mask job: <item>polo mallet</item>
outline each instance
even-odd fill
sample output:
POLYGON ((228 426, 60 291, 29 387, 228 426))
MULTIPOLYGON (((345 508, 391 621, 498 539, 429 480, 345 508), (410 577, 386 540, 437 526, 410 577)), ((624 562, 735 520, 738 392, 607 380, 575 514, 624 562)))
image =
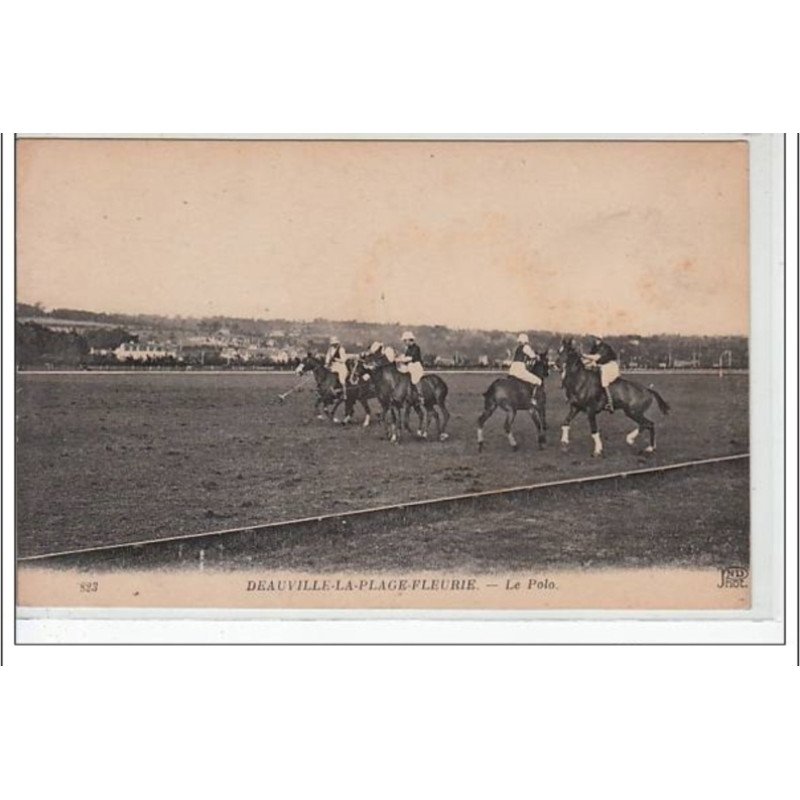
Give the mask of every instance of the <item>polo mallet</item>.
POLYGON ((311 373, 306 373, 296 385, 287 391, 281 394, 278 394, 279 401, 282 403, 285 401, 286 397, 298 389, 306 383, 309 377, 311 377, 311 373))

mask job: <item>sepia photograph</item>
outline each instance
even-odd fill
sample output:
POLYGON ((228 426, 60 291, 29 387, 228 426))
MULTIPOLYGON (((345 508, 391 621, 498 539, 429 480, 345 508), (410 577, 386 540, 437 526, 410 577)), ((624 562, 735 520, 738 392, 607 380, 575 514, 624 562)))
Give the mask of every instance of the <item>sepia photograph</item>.
POLYGON ((747 137, 648 139, 346 139, 23 137, 16 140, 16 532, 19 608, 100 608, 529 611, 568 610, 750 610, 752 605, 751 447, 751 346, 751 145, 747 137))

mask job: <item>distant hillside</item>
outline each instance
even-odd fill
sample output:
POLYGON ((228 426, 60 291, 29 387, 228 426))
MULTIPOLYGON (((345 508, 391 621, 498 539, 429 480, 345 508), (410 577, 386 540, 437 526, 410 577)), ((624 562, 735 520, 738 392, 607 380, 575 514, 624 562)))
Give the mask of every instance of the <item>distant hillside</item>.
MULTIPOLYGON (((280 319, 254 319, 219 316, 203 318, 113 314, 66 308, 45 309, 41 306, 18 303, 16 317, 65 334, 78 335, 97 326, 126 330, 143 341, 168 342, 181 346, 190 344, 200 336, 218 342, 220 347, 230 344, 266 345, 297 350, 322 350, 327 344, 330 336, 337 335, 349 351, 359 352, 376 340, 399 347, 403 330, 413 329, 427 362, 460 365, 494 364, 507 358, 513 350, 517 331, 455 329, 439 325, 376 324, 353 320, 337 321, 322 319, 307 321, 280 319)), ((611 336, 607 339, 619 352, 623 366, 656 367, 713 367, 722 359, 725 366, 743 368, 748 366, 748 341, 747 337, 687 336, 667 335, 643 336, 633 333, 626 336, 611 336)), ((528 331, 536 348, 556 350, 563 335, 583 337, 584 332, 561 332, 533 329, 528 331)))

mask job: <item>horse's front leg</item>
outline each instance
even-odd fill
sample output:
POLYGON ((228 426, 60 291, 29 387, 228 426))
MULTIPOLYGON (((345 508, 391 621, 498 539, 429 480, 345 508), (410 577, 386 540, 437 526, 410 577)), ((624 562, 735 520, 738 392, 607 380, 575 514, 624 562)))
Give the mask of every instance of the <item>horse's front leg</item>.
POLYGON ((546 393, 544 385, 542 385, 538 400, 538 410, 541 420, 543 431, 547 431, 546 406, 546 393))
POLYGON ((349 424, 352 420, 353 413, 355 405, 355 399, 349 393, 344 402, 345 404, 345 416, 343 422, 345 424, 349 424))
POLYGON ((594 441, 594 447, 592 455, 594 458, 602 457, 603 453, 603 445, 602 440, 597 423, 597 418, 596 411, 587 411, 588 419, 592 437, 594 441))
POLYGON ((365 418, 363 423, 363 427, 369 427, 371 420, 371 413, 369 405, 368 400, 364 398, 360 398, 359 402, 363 408, 365 413, 365 418))
POLYGON ((332 422, 337 424, 341 421, 336 417, 336 413, 339 407, 343 403, 343 398, 339 397, 334 401, 334 403, 329 415, 332 420, 332 422))
POLYGON ((569 440, 570 426, 574 418, 579 412, 578 407, 572 404, 561 426, 561 444, 564 449, 569 446, 569 440))
POLYGON ((532 420, 537 430, 537 440, 539 449, 543 448, 546 441, 546 435, 544 431, 544 427, 539 410, 535 407, 530 407, 529 412, 532 420))
POLYGON ((382 412, 382 420, 386 438, 391 438, 392 407, 382 402, 381 404, 382 412))
POLYGON ((390 441, 393 443, 399 444, 400 438, 400 431, 402 427, 402 406, 392 405, 390 411, 391 418, 390 421, 391 432, 390 441))
POLYGON ((401 417, 403 421, 403 426, 408 433, 413 433, 410 422, 411 406, 405 403, 400 410, 401 417))
POLYGON ((506 415, 506 419, 504 424, 504 428, 510 445, 515 452, 518 448, 518 444, 513 434, 512 429, 513 424, 516 414, 516 410, 512 408, 508 408, 506 415))
POLYGON ((420 402, 415 408, 416 413, 418 417, 418 427, 417 434, 419 438, 427 439, 429 423, 429 416, 428 411, 424 404, 420 402))

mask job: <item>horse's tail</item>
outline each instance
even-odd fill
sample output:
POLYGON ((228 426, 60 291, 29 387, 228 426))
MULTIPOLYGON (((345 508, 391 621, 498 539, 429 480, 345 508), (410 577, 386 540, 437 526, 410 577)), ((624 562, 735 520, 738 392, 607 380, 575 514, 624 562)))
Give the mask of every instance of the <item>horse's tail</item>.
POLYGON ((663 415, 668 415, 670 408, 669 404, 665 401, 661 395, 651 386, 648 387, 648 391, 653 395, 657 402, 659 409, 663 415))

